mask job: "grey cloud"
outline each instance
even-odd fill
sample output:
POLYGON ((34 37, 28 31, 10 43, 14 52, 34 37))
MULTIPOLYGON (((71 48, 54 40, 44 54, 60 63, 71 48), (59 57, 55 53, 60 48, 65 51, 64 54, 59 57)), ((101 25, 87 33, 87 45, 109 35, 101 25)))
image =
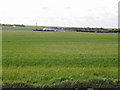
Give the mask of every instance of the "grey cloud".
POLYGON ((67 9, 70 9, 72 7, 68 6, 63 8, 67 9))
POLYGON ((47 7, 42 7, 41 9, 45 10, 49 8, 47 7))

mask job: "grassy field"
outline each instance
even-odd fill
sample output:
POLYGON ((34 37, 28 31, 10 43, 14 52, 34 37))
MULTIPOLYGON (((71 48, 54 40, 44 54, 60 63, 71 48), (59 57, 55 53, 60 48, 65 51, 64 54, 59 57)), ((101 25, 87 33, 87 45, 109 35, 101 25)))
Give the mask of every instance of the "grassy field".
MULTIPOLYGON (((43 86, 47 85, 53 87, 51 86, 59 85, 56 87, 63 87, 60 85, 65 84, 67 88, 67 86, 65 83, 70 84, 68 86, 69 88, 71 84, 71 80, 73 82, 82 81, 80 82, 88 81, 96 79, 101 80, 110 80, 110 82, 116 82, 118 78, 118 34, 116 33, 92 33, 70 32, 34 32, 36 31, 30 32, 19 32, 18 28, 11 29, 11 32, 6 32, 8 31, 5 26, 4 28, 3 26, 3 42, 2 40, 3 45, 2 52, 3 54, 2 59, 3 59, 2 63, 3 67, 3 84, 7 85, 11 83, 23 83, 35 86, 43 86)), ((26 29, 26 27, 25 27, 20 30, 33 30, 30 28, 31 29, 26 29)))
POLYGON ((31 26, 19 27, 6 26, 2 26, 4 32, 5 31, 33 31, 35 29, 40 29, 40 30, 44 28, 41 26, 36 26, 38 27, 34 26, 31 26))

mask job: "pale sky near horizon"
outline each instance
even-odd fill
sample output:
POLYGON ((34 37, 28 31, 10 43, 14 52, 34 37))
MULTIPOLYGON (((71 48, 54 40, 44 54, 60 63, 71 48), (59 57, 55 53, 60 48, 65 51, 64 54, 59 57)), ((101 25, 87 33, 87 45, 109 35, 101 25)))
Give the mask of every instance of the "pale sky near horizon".
POLYGON ((0 0, 0 23, 11 24, 18 24, 33 25, 37 22, 38 25, 43 26, 61 26, 80 27, 118 27, 118 1, 120 0, 0 0))

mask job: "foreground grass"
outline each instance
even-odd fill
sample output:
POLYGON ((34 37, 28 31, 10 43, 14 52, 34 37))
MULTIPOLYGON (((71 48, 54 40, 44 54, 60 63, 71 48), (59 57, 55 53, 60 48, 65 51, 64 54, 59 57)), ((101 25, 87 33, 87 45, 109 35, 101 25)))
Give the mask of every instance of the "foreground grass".
POLYGON ((34 67, 28 66, 30 67, 4 67, 3 70, 4 70, 3 74, 3 78, 5 82, 22 82, 32 84, 38 85, 37 84, 43 85, 46 84, 50 85, 59 83, 63 81, 70 80, 76 80, 87 81, 93 79, 94 76, 94 78, 103 79, 110 79, 114 81, 117 81, 117 69, 114 67, 105 68, 103 67, 104 68, 92 67, 94 68, 88 67, 73 67, 71 68, 67 67, 69 68, 63 67, 34 67))
POLYGON ((115 33, 88 33, 66 32, 19 32, 15 31, 17 32, 3 32, 3 83, 24 83, 36 86, 41 86, 47 85, 51 86, 58 85, 58 88, 63 86, 59 86, 61 82, 68 82, 80 80, 81 81, 88 81, 94 79, 99 79, 105 81, 102 79, 109 79, 113 82, 116 82, 118 78, 118 71, 117 73, 118 67, 117 69, 118 59, 117 34, 115 33))

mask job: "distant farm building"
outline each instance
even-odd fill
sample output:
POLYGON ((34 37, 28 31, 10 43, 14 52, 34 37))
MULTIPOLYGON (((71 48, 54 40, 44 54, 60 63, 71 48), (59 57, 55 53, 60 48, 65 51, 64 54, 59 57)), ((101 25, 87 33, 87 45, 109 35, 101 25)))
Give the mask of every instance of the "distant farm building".
POLYGON ((43 31, 58 31, 54 29, 56 28, 50 27, 43 27, 43 31))

